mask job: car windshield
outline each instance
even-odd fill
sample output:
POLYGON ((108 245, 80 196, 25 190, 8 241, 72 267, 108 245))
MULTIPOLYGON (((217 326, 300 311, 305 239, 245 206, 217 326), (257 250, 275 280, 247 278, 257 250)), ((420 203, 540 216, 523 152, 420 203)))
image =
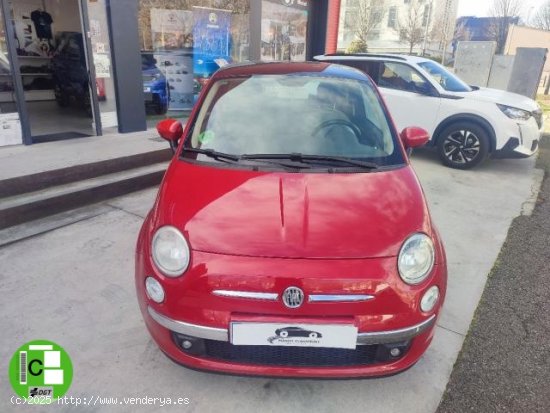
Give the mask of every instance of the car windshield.
POLYGON ((404 159, 377 95, 369 82, 347 79, 307 75, 256 75, 244 78, 234 78, 218 80, 212 86, 196 119, 190 141, 186 142, 184 149, 188 147, 188 157, 203 161, 231 161, 245 164, 263 162, 272 164, 304 163, 341 168, 363 166, 375 167, 403 164, 404 159))
POLYGON ((438 83, 447 91, 452 92, 471 92, 472 88, 469 86, 459 78, 437 63, 432 61, 427 61, 418 64, 423 69, 438 83))

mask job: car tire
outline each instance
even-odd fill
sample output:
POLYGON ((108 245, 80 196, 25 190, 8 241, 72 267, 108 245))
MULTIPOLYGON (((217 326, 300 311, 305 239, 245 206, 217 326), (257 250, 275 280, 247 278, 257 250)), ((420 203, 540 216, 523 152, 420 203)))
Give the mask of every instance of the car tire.
POLYGON ((443 164, 451 168, 465 170, 470 169, 478 165, 486 159, 489 153, 489 139, 488 135, 484 129, 476 124, 465 122, 459 122, 446 127, 439 135, 437 139, 437 150, 440 158, 443 164))
POLYGON ((309 334, 309 338, 314 339, 318 338, 318 333, 314 332, 312 332, 309 334))
POLYGON ((281 331, 279 335, 280 337, 284 338, 288 337, 288 332, 286 331, 281 331))

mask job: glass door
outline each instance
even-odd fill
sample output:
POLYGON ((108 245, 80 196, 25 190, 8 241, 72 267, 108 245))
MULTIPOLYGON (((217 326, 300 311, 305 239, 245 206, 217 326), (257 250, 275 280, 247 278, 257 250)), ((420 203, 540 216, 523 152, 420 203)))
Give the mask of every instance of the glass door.
POLYGON ((82 24, 81 4, 79 0, 8 0, 11 12, 11 23, 14 29, 15 51, 14 57, 20 69, 19 77, 20 89, 18 93, 19 99, 24 101, 33 143, 90 136, 96 135, 97 129, 94 119, 94 102, 87 61, 86 41, 82 24))

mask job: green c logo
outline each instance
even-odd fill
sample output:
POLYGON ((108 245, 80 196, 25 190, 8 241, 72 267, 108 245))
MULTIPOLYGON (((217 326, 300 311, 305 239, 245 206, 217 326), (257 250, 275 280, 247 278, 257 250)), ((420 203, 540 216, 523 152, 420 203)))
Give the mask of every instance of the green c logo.
POLYGON ((38 397, 43 398, 41 399, 63 397, 68 390, 71 384, 73 374, 72 363, 69 356, 62 347, 53 342, 44 340, 34 340, 23 345, 15 352, 11 359, 9 366, 9 378, 12 386, 16 394, 21 398, 38 397))

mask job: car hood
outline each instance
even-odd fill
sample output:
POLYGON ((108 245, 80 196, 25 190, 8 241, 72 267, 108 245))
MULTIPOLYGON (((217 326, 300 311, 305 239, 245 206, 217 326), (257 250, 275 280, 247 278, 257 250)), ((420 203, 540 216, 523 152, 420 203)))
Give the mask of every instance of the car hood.
POLYGON ((192 250, 231 255, 291 258, 368 258, 396 256, 405 238, 416 232, 432 233, 427 206, 417 178, 409 166, 385 172, 347 174, 262 172, 200 165, 174 159, 168 170, 159 193, 152 223, 153 229, 166 225, 176 226, 187 236, 192 250))
POLYGON ((457 93, 464 98, 469 99, 487 102, 492 102, 498 104, 509 106, 532 112, 540 109, 539 105, 533 99, 517 94, 500 90, 488 88, 479 88, 479 90, 457 93))

